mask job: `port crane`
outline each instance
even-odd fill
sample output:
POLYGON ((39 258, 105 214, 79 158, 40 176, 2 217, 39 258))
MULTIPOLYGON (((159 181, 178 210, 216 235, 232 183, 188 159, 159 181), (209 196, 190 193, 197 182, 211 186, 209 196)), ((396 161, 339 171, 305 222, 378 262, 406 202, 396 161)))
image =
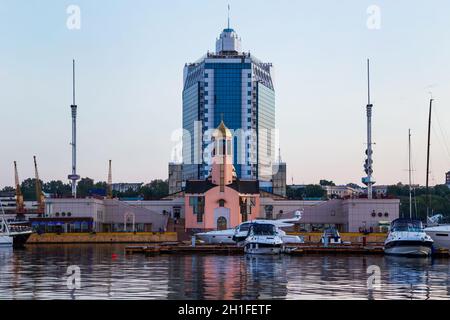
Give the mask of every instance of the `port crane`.
POLYGON ((16 219, 19 220, 24 220, 26 211, 24 203, 24 198, 21 190, 18 172, 17 166, 17 162, 15 160, 14 162, 15 181, 16 209, 16 219))
POLYGON ((36 159, 36 156, 33 156, 34 162, 35 174, 35 178, 36 182, 35 183, 36 197, 38 205, 36 212, 39 215, 43 215, 45 210, 45 199, 44 195, 42 191, 41 180, 40 182, 38 171, 36 159))

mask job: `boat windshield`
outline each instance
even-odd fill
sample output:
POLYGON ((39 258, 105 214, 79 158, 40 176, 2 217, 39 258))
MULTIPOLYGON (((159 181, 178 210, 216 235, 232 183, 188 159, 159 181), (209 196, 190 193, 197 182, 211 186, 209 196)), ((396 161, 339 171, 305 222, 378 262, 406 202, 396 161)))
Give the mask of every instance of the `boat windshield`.
POLYGON ((324 235, 327 236, 334 236, 332 237, 338 236, 338 231, 334 228, 328 228, 324 230, 324 235))
POLYGON ((267 235, 269 236, 274 235, 276 234, 276 230, 274 225, 270 224, 255 224, 252 226, 253 234, 256 235, 267 235))
POLYGON ((251 224, 249 223, 243 223, 245 224, 241 224, 239 227, 239 231, 238 229, 239 232, 244 232, 249 230, 251 224))
POLYGON ((403 232, 420 232, 423 230, 423 226, 421 221, 415 220, 407 221, 409 220, 406 220, 402 221, 394 221, 392 228, 392 231, 403 232))

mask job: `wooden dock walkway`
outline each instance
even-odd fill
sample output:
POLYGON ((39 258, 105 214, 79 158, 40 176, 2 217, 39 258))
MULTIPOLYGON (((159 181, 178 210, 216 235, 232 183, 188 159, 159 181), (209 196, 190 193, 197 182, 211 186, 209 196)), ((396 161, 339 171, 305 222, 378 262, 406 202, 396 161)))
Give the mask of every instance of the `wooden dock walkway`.
MULTIPOLYGON (((183 243, 165 243, 167 244, 140 246, 129 246, 125 248, 126 255, 141 254, 149 255, 168 254, 218 254, 227 255, 244 254, 243 247, 239 247, 235 245, 199 245, 193 246, 183 243)), ((367 255, 384 255, 383 245, 376 245, 364 246, 360 244, 333 245, 325 246, 321 244, 299 244, 301 245, 287 246, 286 254, 295 255, 329 254, 367 255)), ((445 249, 435 250, 432 256, 437 257, 450 258, 449 250, 445 249)))

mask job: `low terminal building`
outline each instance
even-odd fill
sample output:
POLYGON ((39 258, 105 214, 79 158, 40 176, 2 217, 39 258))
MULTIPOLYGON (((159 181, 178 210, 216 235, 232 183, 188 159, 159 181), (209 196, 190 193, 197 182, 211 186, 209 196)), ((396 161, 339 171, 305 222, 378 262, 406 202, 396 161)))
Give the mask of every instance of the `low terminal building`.
POLYGON ((59 198, 57 199, 47 199, 45 206, 45 213, 43 217, 29 217, 29 220, 36 231, 41 232, 145 232, 165 232, 167 229, 169 214, 165 212, 159 213, 141 206, 136 206, 114 199, 103 199, 91 198, 77 199, 69 198, 63 199, 59 198))
MULTIPOLYGON (((243 194, 231 192, 227 194, 226 199, 219 197, 220 193, 216 193, 214 187, 203 193, 179 193, 176 198, 156 201, 125 201, 92 198, 80 199, 46 199, 46 212, 44 217, 29 216, 29 218, 36 230, 43 232, 154 232, 169 231, 169 219, 175 219, 183 223, 187 221, 185 227, 189 233, 205 230, 232 228, 246 219, 250 220, 261 219, 276 219, 293 217, 297 210, 303 211, 302 219, 296 224, 292 231, 303 232, 319 232, 329 226, 334 226, 341 232, 386 232, 391 222, 399 217, 399 207, 400 201, 396 199, 337 199, 322 201, 315 201, 291 200, 262 191, 250 195, 259 201, 253 207, 241 206, 243 194), (208 206, 194 214, 194 210, 200 210, 199 196, 208 198, 208 206), (230 215, 237 212, 239 219, 235 221, 230 215), (198 213, 203 213, 200 219, 198 213)), ((9 219, 14 217, 9 213, 9 219)))

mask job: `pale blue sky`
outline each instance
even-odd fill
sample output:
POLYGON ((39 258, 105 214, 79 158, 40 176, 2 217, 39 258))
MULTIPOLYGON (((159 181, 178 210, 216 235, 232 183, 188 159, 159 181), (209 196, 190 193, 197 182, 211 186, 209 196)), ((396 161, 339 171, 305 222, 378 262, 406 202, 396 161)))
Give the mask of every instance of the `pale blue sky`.
MULTIPOLYGON (((71 167, 70 144, 71 58, 77 59, 77 103, 79 107, 78 164, 79 174, 106 181, 108 159, 113 159, 114 181, 146 182, 154 178, 167 178, 167 164, 173 144, 170 140, 171 132, 181 126, 181 97, 183 65, 199 58, 209 50, 214 50, 215 39, 226 24, 227 3, 231 4, 232 26, 242 38, 244 50, 250 51, 260 59, 274 63, 276 78, 277 125, 281 134, 282 157, 288 164, 289 183, 313 183, 324 177, 339 183, 360 182, 364 158, 366 89, 365 60, 371 57, 374 110, 374 175, 380 185, 407 180, 407 130, 412 127, 415 180, 424 184, 425 172, 428 88, 432 84, 436 103, 436 112, 445 136, 450 123, 450 3, 446 1, 364 1, 255 1, 187 0, 159 1, 79 1, 0 0, 0 116, 3 140, 0 155, 0 186, 13 184, 12 161, 18 160, 21 179, 33 176, 32 155, 37 155, 42 180, 66 179, 71 167), (71 3, 81 7, 81 30, 71 31, 66 28, 67 8, 71 3), (366 25, 368 6, 373 4, 381 7, 381 30, 369 30, 366 25)), ((450 154, 436 121, 432 150, 432 183, 443 183, 444 172, 450 170, 450 154)))

